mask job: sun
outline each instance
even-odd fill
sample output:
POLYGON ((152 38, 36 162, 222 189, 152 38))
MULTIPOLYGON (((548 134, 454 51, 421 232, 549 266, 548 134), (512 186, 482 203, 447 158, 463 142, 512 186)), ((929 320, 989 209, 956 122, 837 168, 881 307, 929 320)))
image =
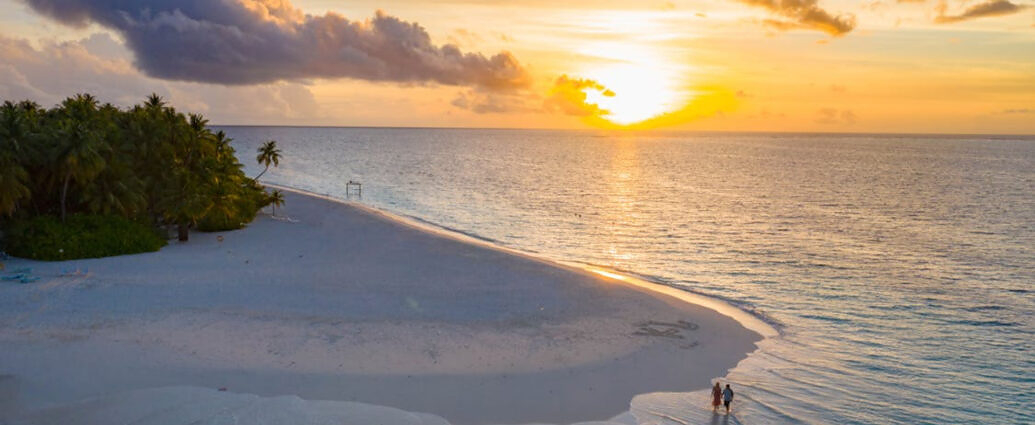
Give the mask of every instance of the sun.
POLYGON ((672 110, 678 107, 679 97, 669 82, 670 76, 657 67, 641 64, 621 64, 604 68, 588 73, 589 77, 603 85, 615 95, 607 97, 599 91, 587 91, 587 102, 596 104, 609 112, 601 117, 620 125, 627 125, 642 121, 672 110))
POLYGON ((642 49, 637 46, 608 44, 603 46, 597 46, 590 51, 599 57, 603 56, 607 61, 586 68, 581 74, 605 86, 614 96, 609 96, 598 90, 587 90, 587 103, 592 103, 607 111, 601 118, 619 125, 630 125, 679 108, 686 99, 679 87, 679 68, 669 63, 648 49, 642 49))

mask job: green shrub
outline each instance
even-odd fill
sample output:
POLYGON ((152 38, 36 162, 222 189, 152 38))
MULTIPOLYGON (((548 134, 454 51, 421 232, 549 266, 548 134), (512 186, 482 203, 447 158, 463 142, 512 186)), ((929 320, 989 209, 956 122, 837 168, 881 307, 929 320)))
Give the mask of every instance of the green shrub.
POLYGON ((202 218, 197 224, 197 230, 204 232, 213 232, 226 231, 240 229, 253 220, 256 214, 257 210, 246 205, 239 205, 232 214, 228 216, 218 215, 208 215, 202 218))
POLYGON ((244 227, 246 223, 238 220, 234 217, 210 217, 206 216, 199 221, 197 225, 197 230, 204 232, 216 232, 236 230, 244 227))
POLYGON ((156 251, 167 243, 153 228, 116 216, 84 215, 70 215, 64 224, 55 216, 39 216, 11 223, 4 232, 7 252, 14 256, 40 260, 57 261, 87 258, 93 258, 156 251))
POLYGON ((205 216, 197 222, 197 230, 204 232, 213 232, 234 230, 242 228, 254 219, 259 210, 269 205, 272 201, 271 197, 258 184, 249 183, 243 187, 242 194, 233 207, 230 215, 212 213, 205 216))

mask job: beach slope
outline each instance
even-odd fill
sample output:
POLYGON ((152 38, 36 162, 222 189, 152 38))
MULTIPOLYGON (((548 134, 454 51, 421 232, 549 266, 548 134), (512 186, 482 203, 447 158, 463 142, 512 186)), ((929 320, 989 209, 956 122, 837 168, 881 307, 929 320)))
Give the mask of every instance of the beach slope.
POLYGON ((243 231, 193 234, 189 243, 172 243, 157 253, 57 263, 11 260, 9 268, 31 267, 41 280, 31 284, 0 284, 0 420, 88 424, 84 412, 98 412, 97 402, 110 407, 126 404, 125 417, 105 417, 124 424, 158 413, 174 418, 177 409, 159 400, 170 391, 185 400, 238 402, 249 398, 318 406, 312 399, 340 402, 334 409, 349 407, 426 412, 416 423, 484 424, 607 420, 625 412, 636 394, 701 389, 745 357, 762 337, 725 314, 615 278, 526 256, 422 228, 371 209, 290 191, 277 217, 261 216, 243 231))

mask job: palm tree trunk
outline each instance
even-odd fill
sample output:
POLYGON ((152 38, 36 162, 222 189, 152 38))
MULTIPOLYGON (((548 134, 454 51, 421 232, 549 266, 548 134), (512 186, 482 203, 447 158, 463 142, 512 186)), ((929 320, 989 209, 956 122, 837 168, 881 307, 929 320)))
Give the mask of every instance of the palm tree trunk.
POLYGON ((61 196, 61 203, 60 201, 61 209, 61 218, 63 224, 66 218, 66 203, 67 193, 71 178, 71 174, 67 174, 65 179, 63 185, 61 196))
POLYGON ((178 223, 178 239, 180 242, 184 242, 188 241, 189 237, 189 225, 186 223, 178 223))
POLYGON ((257 181, 267 170, 268 172, 269 165, 266 165, 265 169, 258 175, 254 178, 253 177, 253 181, 257 181))

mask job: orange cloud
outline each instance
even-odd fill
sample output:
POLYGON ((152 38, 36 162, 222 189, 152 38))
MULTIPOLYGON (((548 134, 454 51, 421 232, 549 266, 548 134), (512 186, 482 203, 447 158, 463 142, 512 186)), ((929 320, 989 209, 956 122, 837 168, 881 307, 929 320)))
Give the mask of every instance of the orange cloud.
POLYGON ((856 25, 855 16, 851 14, 839 15, 834 15, 818 6, 818 0, 736 0, 742 3, 753 6, 764 8, 775 14, 785 17, 790 20, 780 20, 768 19, 764 21, 765 25, 776 29, 783 30, 798 28, 812 29, 822 31, 834 36, 840 36, 852 31, 856 25))
POLYGON ((642 121, 626 125, 615 124, 601 117, 602 121, 598 122, 591 121, 592 124, 605 128, 636 130, 642 130, 676 126, 712 117, 719 116, 734 111, 739 104, 738 96, 732 91, 719 87, 697 87, 693 96, 684 106, 674 111, 663 113, 642 121))
POLYGON ((603 96, 612 97, 617 94, 594 80, 571 77, 562 74, 556 81, 544 105, 546 111, 581 117, 584 122, 597 128, 627 130, 643 130, 675 126, 733 111, 739 102, 737 93, 718 87, 698 87, 688 103, 676 110, 660 114, 642 121, 629 124, 619 124, 609 120, 610 111, 602 108, 597 104, 589 102, 587 92, 597 91, 603 96))
POLYGON ((817 111, 814 122, 818 124, 830 125, 845 124, 854 124, 858 117, 853 111, 846 109, 839 110, 834 108, 822 108, 817 111))
POLYGON ((603 96, 614 97, 613 92, 594 80, 571 77, 562 74, 556 81, 544 103, 544 108, 549 112, 559 112, 569 115, 584 117, 607 115, 609 111, 602 109, 598 104, 588 102, 587 90, 600 92, 603 96))

